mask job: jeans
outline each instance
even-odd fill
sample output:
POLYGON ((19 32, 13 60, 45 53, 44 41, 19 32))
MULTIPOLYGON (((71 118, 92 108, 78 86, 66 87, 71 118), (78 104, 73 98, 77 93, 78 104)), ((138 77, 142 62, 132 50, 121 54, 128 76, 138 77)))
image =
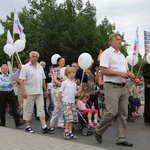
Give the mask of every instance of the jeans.
POLYGON ((49 101, 48 112, 52 112, 54 109, 54 103, 52 95, 51 89, 48 89, 49 93, 49 101))

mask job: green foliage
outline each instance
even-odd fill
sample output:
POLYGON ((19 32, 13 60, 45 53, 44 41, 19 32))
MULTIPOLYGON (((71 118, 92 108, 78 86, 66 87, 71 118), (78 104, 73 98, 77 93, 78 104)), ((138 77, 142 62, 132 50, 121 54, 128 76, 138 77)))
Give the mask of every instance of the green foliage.
MULTIPOLYGON (((20 21, 24 28, 24 33, 25 31, 27 41, 25 50, 19 54, 23 62, 28 56, 30 51, 35 50, 40 53, 40 60, 44 60, 49 66, 51 63, 51 56, 56 53, 60 54, 66 58, 67 64, 71 64, 71 62, 76 61, 81 53, 86 52, 90 53, 97 64, 97 58, 100 49, 105 50, 108 46, 108 37, 110 34, 115 32, 115 24, 111 24, 106 16, 102 21, 101 24, 97 25, 96 14, 96 10, 95 6, 88 1, 84 5, 82 0, 67 0, 63 3, 59 5, 56 2, 56 0, 41 0, 38 2, 35 0, 30 3, 31 6, 29 10, 25 7, 21 9, 23 10, 19 14, 20 21)), ((0 56, 0 60, 2 64, 8 59, 6 55, 3 51, 3 47, 6 42, 6 34, 7 30, 10 30, 12 34, 13 24, 13 13, 11 13, 10 16, 7 16, 6 21, 0 21, 4 28, 4 33, 0 35, 0 49, 1 47, 0 56)), ((127 55, 126 45, 127 46, 126 42, 120 50, 126 55, 127 55)), ((18 35, 15 35, 15 40, 18 39, 18 35)), ((125 41, 123 34, 123 40, 125 41)))

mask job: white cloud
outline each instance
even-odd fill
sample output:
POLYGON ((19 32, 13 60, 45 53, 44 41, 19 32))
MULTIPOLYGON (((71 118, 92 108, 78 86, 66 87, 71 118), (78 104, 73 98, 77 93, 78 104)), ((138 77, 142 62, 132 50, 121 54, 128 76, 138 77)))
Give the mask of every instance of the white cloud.
MULTIPOLYGON (((103 1, 99 0, 90 0, 91 4, 92 3, 96 6, 97 12, 97 19, 98 25, 103 20, 106 15, 108 19, 111 23, 115 23, 116 29, 116 31, 118 31, 121 33, 125 33, 125 40, 132 46, 128 47, 128 52, 132 54, 135 37, 135 32, 137 27, 139 27, 139 33, 140 53, 144 55, 144 47, 143 30, 149 31, 150 33, 150 20, 149 22, 150 15, 150 11, 149 7, 150 5, 150 1, 148 0, 112 0, 114 1, 108 0, 103 1)), ((6 15, 8 15, 13 11, 15 6, 19 12, 23 6, 29 6, 28 1, 29 0, 5 0, 0 6, 1 14, 0 12, 0 17, 3 21, 4 20, 6 19, 6 15)), ((66 0, 57 0, 58 3, 62 3, 66 0)), ((2 27, 0 27, 0 32, 1 34, 3 30, 2 27)), ((84 3, 88 0, 83 0, 84 3)))

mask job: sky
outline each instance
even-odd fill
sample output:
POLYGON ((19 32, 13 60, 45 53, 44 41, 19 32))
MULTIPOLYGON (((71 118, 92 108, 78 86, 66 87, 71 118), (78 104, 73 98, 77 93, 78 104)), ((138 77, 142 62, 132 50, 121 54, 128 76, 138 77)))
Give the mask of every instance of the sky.
MULTIPOLYGON (((144 36, 143 32, 144 30, 150 32, 150 7, 149 9, 150 4, 150 0, 103 0, 105 1, 97 0, 89 0, 96 8, 97 12, 96 17, 98 26, 104 18, 106 16, 110 23, 114 24, 115 22, 116 31, 119 31, 120 34, 124 33, 125 35, 125 39, 128 44, 130 44, 127 49, 128 50, 128 54, 132 54, 133 50, 137 27, 138 27, 139 41, 139 46, 140 54, 144 56, 144 36)), ((10 14, 14 9, 15 6, 19 12, 20 10, 21 12, 21 8, 25 6, 29 7, 28 0, 4 0, 0 5, 0 19, 5 20, 6 20, 6 16, 10 14)), ((59 3, 62 3, 66 0, 56 0, 58 4, 59 3)), ((0 34, 3 33, 3 28, 4 27, 0 26, 0 34)), ((87 0, 83 0, 84 4, 87 0)))

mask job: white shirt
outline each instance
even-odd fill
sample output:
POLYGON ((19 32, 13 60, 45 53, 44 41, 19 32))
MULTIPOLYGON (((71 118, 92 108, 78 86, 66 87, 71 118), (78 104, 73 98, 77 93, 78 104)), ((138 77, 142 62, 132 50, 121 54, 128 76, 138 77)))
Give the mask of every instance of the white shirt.
POLYGON ((40 66, 39 62, 35 68, 31 63, 30 61, 29 63, 28 63, 22 67, 20 74, 19 80, 20 79, 24 80, 24 83, 25 89, 28 95, 43 94, 43 79, 47 78, 45 76, 45 75, 44 71, 41 65, 40 66))
MULTIPOLYGON (((105 67, 111 70, 116 71, 123 72, 127 72, 128 70, 128 65, 126 60, 124 56, 120 51, 117 51, 112 47, 111 46, 103 52, 101 56, 100 62, 100 66, 105 67)), ((104 82, 108 82, 121 83, 126 83, 127 81, 128 80, 119 76, 108 76, 104 75, 103 78, 104 76, 104 82)))
POLYGON ((74 83, 75 82, 68 79, 66 79, 66 80, 62 82, 62 84, 60 88, 60 90, 62 93, 62 101, 68 102, 71 103, 75 103, 75 98, 76 88, 76 84, 74 83))

